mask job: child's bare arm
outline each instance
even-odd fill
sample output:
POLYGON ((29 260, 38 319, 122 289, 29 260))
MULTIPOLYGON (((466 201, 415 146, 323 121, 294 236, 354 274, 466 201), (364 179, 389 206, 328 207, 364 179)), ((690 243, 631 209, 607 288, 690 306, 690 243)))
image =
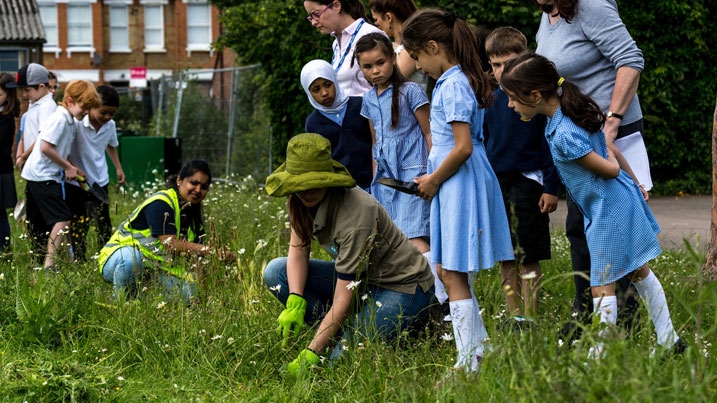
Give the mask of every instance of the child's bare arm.
POLYGON ((369 129, 371 134, 372 142, 371 140, 372 166, 372 176, 376 176, 376 163, 375 156, 373 153, 374 148, 376 143, 376 132, 373 125, 373 121, 370 119, 368 119, 369 125, 369 129))
POLYGON ((455 145, 441 164, 433 173, 416 178, 415 181, 418 185, 418 193, 423 199, 430 200, 434 196, 441 184, 459 170, 462 165, 466 162, 471 155, 473 150, 469 123, 463 122, 451 122, 455 145))
POLYGON ((605 178, 614 178, 618 176, 620 171, 620 166, 614 154, 608 147, 608 158, 606 159, 601 156, 594 151, 593 151, 578 159, 577 162, 596 174, 605 178))
POLYGON ((430 104, 425 104, 415 110, 415 115, 420 127, 428 146, 428 150, 430 151, 432 144, 430 132, 430 104))
POLYGON ((47 142, 43 140, 41 144, 41 149, 42 153, 59 166, 64 169, 65 173, 65 178, 69 180, 73 180, 77 177, 78 169, 67 160, 61 157, 57 150, 55 145, 47 142))
POLYGON ((126 183, 126 178, 120 161, 118 155, 116 148, 109 145, 106 147, 106 151, 112 162, 115 167, 117 176, 117 186, 126 183))

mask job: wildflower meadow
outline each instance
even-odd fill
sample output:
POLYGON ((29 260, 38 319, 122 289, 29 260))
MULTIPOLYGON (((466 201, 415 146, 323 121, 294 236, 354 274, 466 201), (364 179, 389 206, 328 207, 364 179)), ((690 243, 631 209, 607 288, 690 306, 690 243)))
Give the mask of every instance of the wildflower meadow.
MULTIPOLYGON (((717 284, 703 283, 700 271, 704 256, 690 245, 665 252, 650 265, 664 284, 677 333, 690 345, 685 353, 675 357, 657 348, 654 330, 643 305, 639 325, 629 332, 619 331, 608 341, 606 358, 588 361, 586 352, 597 334, 597 326, 588 326, 581 341, 572 345, 558 338, 558 331, 568 319, 574 290, 568 244, 563 232, 553 232, 553 260, 543 262, 543 286, 537 326, 520 335, 501 329, 507 313, 497 268, 477 275, 476 290, 491 342, 478 377, 460 377, 447 384, 445 378, 456 357, 451 327, 434 320, 417 334, 404 334, 391 343, 367 340, 356 346, 346 346, 345 357, 329 366, 325 363, 297 379, 289 377, 283 369, 309 343, 314 331, 306 325, 298 340, 284 348, 276 331, 276 319, 283 308, 263 285, 262 269, 271 258, 286 255, 289 234, 285 199, 269 197, 252 177, 236 178, 214 183, 204 202, 208 242, 226 246, 236 253, 236 262, 224 263, 213 257, 187 262, 187 266, 199 274, 196 301, 189 306, 169 298, 149 283, 135 300, 114 301, 110 284, 104 282, 96 265, 97 241, 92 229, 88 236, 88 258, 86 263, 59 262, 60 273, 45 272, 19 224, 12 219, 12 251, 0 260, 0 402, 130 402, 134 401, 221 402, 382 402, 563 401, 576 402, 606 400, 626 402, 713 401, 717 391, 717 365, 714 358, 717 329, 717 284)), ((111 193, 111 213, 115 227, 147 196, 164 185, 161 180, 111 193)), ((312 254, 323 256, 316 247, 312 254)))

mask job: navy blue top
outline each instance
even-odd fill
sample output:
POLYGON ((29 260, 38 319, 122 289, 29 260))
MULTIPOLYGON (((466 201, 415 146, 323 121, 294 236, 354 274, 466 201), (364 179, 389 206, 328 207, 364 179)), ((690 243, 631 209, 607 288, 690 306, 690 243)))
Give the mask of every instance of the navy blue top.
POLYGON ((364 189, 368 189, 371 183, 373 174, 372 169, 372 138, 368 120, 360 114, 362 105, 362 97, 350 97, 346 107, 346 111, 341 127, 316 109, 306 118, 305 131, 322 135, 331 142, 332 158, 345 166, 356 181, 358 186, 364 189))
POLYGON ((504 173, 526 172, 539 170, 543 170, 543 180, 544 192, 553 195, 557 195, 560 181, 544 133, 547 118, 543 115, 537 115, 529 122, 523 122, 515 111, 508 107, 508 97, 502 89, 498 88, 494 93, 493 105, 485 110, 485 145, 488 158, 492 167, 497 175, 504 173))

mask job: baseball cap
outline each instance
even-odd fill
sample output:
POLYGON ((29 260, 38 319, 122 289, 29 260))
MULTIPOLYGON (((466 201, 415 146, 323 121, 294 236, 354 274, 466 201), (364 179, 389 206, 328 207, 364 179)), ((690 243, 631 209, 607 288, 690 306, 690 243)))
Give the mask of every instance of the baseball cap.
POLYGON ((41 65, 34 63, 29 63, 18 70, 16 74, 16 78, 14 83, 9 83, 5 86, 8 88, 16 88, 25 87, 48 83, 49 79, 48 70, 41 65))

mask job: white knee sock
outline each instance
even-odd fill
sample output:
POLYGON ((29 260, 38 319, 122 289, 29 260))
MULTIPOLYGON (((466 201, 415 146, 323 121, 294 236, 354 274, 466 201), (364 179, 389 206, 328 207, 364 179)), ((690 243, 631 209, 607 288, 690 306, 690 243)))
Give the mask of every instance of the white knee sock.
POLYGON ((442 282, 439 278, 437 274, 436 264, 431 261, 431 252, 429 251, 423 254, 429 263, 430 267, 435 279, 434 283, 436 300, 438 300, 439 304, 443 304, 448 300, 448 296, 445 290, 445 288, 442 282))
POLYGON ((474 372, 480 370, 480 364, 478 357, 482 357, 484 350, 483 340, 485 340, 487 333, 480 314, 476 300, 472 298, 458 301, 451 301, 450 305, 455 342, 458 350, 458 355, 455 367, 470 372, 474 372))
POLYGON ((616 324, 618 312, 617 311, 617 300, 616 296, 602 296, 604 297, 593 298, 594 309, 594 313, 599 313, 600 323, 605 323, 614 325, 616 324))
MULTIPOLYGON (((604 297, 593 298, 594 312, 599 315, 600 324, 606 324, 610 326, 615 326, 617 319, 617 300, 616 296, 602 296, 604 297)), ((597 344, 589 349, 588 357, 592 359, 602 358, 604 355, 604 342, 598 340, 597 344)), ((603 327, 597 334, 602 337, 608 334, 609 330, 607 327, 603 327)))
POLYGON ((679 338, 674 329, 665 295, 664 290, 658 278, 651 272, 646 278, 637 282, 633 282, 641 298, 647 306, 651 318, 657 334, 658 343, 660 346, 668 348, 672 346, 679 338))

